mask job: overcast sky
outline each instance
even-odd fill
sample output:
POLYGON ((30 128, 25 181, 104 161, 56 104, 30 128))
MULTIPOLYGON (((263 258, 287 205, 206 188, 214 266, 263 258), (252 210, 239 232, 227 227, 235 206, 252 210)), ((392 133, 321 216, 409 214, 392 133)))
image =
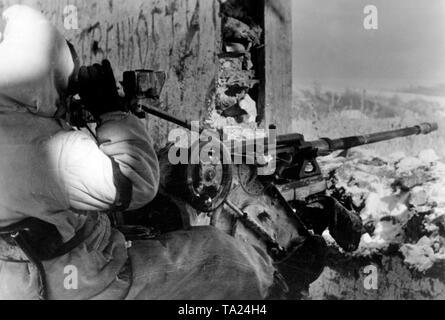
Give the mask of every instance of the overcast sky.
POLYGON ((293 4, 294 54, 294 74, 296 84, 307 84, 317 80, 322 83, 339 87, 366 87, 370 89, 390 89, 411 84, 416 85, 432 85, 445 82, 445 0, 291 0, 293 4), (376 5, 379 16, 379 30, 366 31, 363 26, 364 15, 363 10, 366 5, 376 5))

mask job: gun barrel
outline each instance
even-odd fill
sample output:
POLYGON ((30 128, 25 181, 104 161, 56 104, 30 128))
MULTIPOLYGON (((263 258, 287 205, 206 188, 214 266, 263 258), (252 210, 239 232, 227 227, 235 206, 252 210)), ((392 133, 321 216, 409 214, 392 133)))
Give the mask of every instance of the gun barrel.
POLYGON ((313 146, 318 149, 321 155, 329 153, 338 150, 345 150, 356 147, 394 139, 402 137, 432 133, 438 129, 437 123, 423 123, 416 126, 396 130, 356 136, 336 139, 323 138, 319 140, 310 142, 313 146))

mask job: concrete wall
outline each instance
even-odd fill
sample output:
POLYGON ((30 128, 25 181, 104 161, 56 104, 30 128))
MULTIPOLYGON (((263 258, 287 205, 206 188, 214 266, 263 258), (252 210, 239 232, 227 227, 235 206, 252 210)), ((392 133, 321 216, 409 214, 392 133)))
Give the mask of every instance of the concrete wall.
MULTIPOLYGON (((84 63, 98 62, 107 57, 115 68, 116 77, 120 79, 124 70, 142 68, 159 69, 167 72, 168 78, 162 99, 166 110, 192 120, 200 120, 205 116, 210 104, 209 96, 213 95, 215 77, 217 73, 217 55, 220 51, 220 37, 219 1, 213 0, 61 0, 23 0, 0 0, 0 12, 8 5, 16 3, 25 3, 39 8, 62 29, 66 37, 73 42, 84 63), (64 10, 67 5, 74 5, 78 10, 79 30, 67 30, 64 25, 64 10)), ((149 125, 156 142, 164 141, 171 125, 157 119, 150 119, 149 125)))

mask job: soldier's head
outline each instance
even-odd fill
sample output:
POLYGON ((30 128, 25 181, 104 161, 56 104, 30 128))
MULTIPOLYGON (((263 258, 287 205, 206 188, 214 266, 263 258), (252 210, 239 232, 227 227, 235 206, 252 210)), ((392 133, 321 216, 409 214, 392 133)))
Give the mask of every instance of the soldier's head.
POLYGON ((2 33, 0 45, 0 101, 3 106, 15 102, 15 109, 20 106, 39 116, 52 117, 56 114, 58 108, 63 106, 68 92, 70 78, 76 69, 76 55, 73 47, 69 45, 62 35, 55 27, 40 11, 24 5, 13 5, 5 10, 2 15, 2 33))

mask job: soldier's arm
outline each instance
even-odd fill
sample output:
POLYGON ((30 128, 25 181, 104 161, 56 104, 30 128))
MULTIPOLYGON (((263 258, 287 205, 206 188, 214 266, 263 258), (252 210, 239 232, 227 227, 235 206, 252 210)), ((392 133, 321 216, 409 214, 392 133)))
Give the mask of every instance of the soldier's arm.
POLYGON ((147 131, 142 121, 131 115, 121 112, 115 112, 103 116, 102 124, 98 127, 97 132, 99 143, 86 133, 78 131, 62 132, 50 140, 48 153, 57 177, 71 208, 78 210, 103 211, 116 208, 133 210, 144 206, 154 198, 158 190, 159 182, 159 166, 156 154, 147 131))

